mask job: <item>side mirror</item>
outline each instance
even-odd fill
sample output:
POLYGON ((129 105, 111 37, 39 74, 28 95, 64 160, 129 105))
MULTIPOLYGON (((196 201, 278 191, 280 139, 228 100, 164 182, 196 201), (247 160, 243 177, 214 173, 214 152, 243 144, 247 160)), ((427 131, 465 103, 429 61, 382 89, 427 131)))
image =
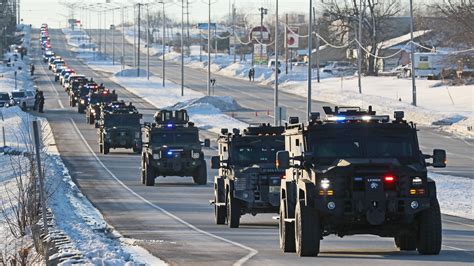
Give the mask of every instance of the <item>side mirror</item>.
POLYGON ((204 147, 210 147, 210 140, 208 139, 204 139, 204 147))
POLYGON ((219 169, 220 167, 220 157, 218 156, 212 156, 211 159, 211 169, 219 169))
POLYGON ((434 149, 432 158, 433 158, 432 166, 436 168, 445 168, 446 166, 447 161, 446 156, 446 151, 441 149, 434 149))
POLYGON ((98 122, 95 122, 95 128, 99 128, 100 127, 98 122))
POLYGON ((288 151, 278 151, 276 155, 276 168, 279 169, 288 169, 290 165, 289 160, 290 162, 289 153, 288 151))

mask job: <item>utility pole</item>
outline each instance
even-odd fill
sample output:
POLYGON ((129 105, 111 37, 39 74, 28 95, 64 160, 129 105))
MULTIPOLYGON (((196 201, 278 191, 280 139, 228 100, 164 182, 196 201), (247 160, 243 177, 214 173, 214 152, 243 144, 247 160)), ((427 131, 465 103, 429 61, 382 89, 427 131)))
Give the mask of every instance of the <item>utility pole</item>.
POLYGON ((115 64, 115 22, 114 17, 115 13, 115 9, 112 9, 112 23, 113 27, 111 31, 112 33, 112 62, 114 66, 115 64))
POLYGON ((276 16, 275 29, 274 42, 275 52, 275 79, 274 100, 274 122, 275 126, 280 126, 281 124, 281 120, 280 113, 278 110, 278 87, 279 79, 278 81, 279 75, 279 68, 278 51, 279 45, 278 41, 279 23, 279 16, 278 12, 279 6, 279 2, 280 1, 276 0, 276 16))
MULTIPOLYGON (((104 57, 108 56, 107 55, 107 42, 106 38, 107 34, 106 35, 107 31, 107 21, 106 19, 107 15, 106 11, 108 10, 104 9, 103 11, 104 15, 104 57)), ((104 59, 105 61, 105 58, 104 59)))
POLYGON ((166 26, 166 21, 165 8, 165 4, 163 0, 162 3, 163 19, 163 23, 162 28, 163 26, 162 33, 162 83, 163 89, 165 86, 165 52, 166 52, 165 48, 165 44, 166 26))
POLYGON ((285 28, 284 36, 285 42, 285 73, 288 74, 288 27, 288 14, 286 14, 285 17, 285 28))
POLYGON ((122 13, 121 16, 122 14, 121 20, 122 18, 122 54, 121 58, 122 70, 124 70, 125 66, 125 29, 124 18, 125 14, 124 13, 124 9, 123 4, 121 8, 122 13))
POLYGON ((362 21, 363 15, 362 15, 365 10, 365 0, 360 0, 359 3, 359 12, 358 31, 358 57, 358 85, 360 95, 362 92, 361 75, 362 77, 362 51, 361 47, 362 41, 361 43, 362 37, 362 21), (362 1, 364 1, 364 9, 362 6, 362 1))
POLYGON ((313 25, 312 18, 312 0, 309 0, 309 19, 308 24, 309 22, 308 29, 308 69, 307 100, 307 120, 309 121, 310 116, 312 108, 311 106, 312 100, 311 101, 312 87, 312 23, 313 25))
POLYGON ((137 51, 137 77, 141 76, 140 75, 140 54, 141 30, 141 3, 137 3, 138 9, 138 28, 137 51))
POLYGON ((184 96, 184 0, 181 0, 182 4, 181 24, 181 66, 181 96, 184 96))
POLYGON ((232 20, 233 42, 234 51, 233 56, 233 62, 236 63, 236 41, 235 24, 235 17, 236 13, 235 4, 234 2, 232 5, 232 20))
POLYGON ((44 235, 48 235, 48 225, 47 214, 46 197, 44 189, 44 178, 41 161, 40 154, 40 144, 39 125, 37 120, 33 120, 32 123, 34 139, 36 160, 37 166, 37 170, 39 182, 40 197, 42 210, 43 227, 43 231, 44 235))
POLYGON ((411 47, 411 69, 412 89, 412 104, 413 106, 417 106, 416 83, 415 80, 415 59, 414 55, 415 51, 414 42, 413 30, 414 32, 413 25, 413 5, 412 0, 410 0, 410 27, 411 47))
POLYGON ((320 60, 319 62, 320 50, 319 52, 320 46, 319 29, 319 25, 316 20, 316 9, 317 8, 313 7, 313 21, 316 28, 316 34, 317 32, 316 41, 316 58, 317 78, 317 82, 320 83, 320 60))
POLYGON ((150 52, 149 48, 150 44, 149 39, 150 32, 149 31, 150 26, 149 19, 149 4, 146 4, 147 10, 147 30, 146 34, 147 34, 146 38, 147 46, 147 80, 149 80, 150 74, 150 52))
POLYGON ((136 66, 137 59, 136 55, 137 57, 135 46, 136 48, 136 30, 137 32, 136 27, 136 21, 137 23, 136 14, 136 7, 134 4, 133 12, 134 24, 133 22, 134 34, 134 49, 133 47, 134 55, 134 62, 133 64, 135 68, 136 66))
POLYGON ((260 34, 260 45, 259 43, 260 49, 260 64, 263 58, 263 19, 265 14, 266 16, 268 9, 261 7, 260 9, 259 7, 260 15, 260 34))
POLYGON ((188 49, 189 49, 190 41, 189 23, 189 0, 186 0, 186 18, 187 16, 186 21, 187 19, 186 25, 187 37, 187 41, 186 41, 188 49))
POLYGON ((99 57, 100 55, 100 54, 102 50, 102 43, 101 32, 102 34, 101 29, 101 12, 99 11, 97 12, 98 16, 98 29, 99 45, 99 57))
POLYGON ((207 95, 210 96, 211 94, 211 86, 210 82, 211 76, 211 57, 210 53, 211 41, 211 0, 208 0, 208 44, 208 50, 207 48, 208 58, 207 77, 207 95))

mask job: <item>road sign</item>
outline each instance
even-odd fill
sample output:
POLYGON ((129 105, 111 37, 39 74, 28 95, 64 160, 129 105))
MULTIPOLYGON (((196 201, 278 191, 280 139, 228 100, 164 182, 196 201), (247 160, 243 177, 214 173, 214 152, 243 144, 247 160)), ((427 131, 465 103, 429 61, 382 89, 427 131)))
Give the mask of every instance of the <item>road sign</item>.
POLYGON ((287 31, 287 40, 288 48, 299 48, 299 38, 298 34, 299 28, 297 27, 289 27, 289 28, 287 31))
MULTIPOLYGON (((198 23, 197 26, 198 29, 203 30, 207 30, 208 28, 208 23, 198 23)), ((215 30, 216 28, 216 23, 210 23, 211 30, 215 30)))

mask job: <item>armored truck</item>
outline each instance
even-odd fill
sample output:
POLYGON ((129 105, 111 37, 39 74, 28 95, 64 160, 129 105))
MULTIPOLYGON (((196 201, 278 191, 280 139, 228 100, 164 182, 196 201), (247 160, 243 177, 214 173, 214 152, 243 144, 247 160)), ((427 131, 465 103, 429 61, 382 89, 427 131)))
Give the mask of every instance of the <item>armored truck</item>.
POLYGON ((87 99, 87 104, 85 112, 86 114, 86 122, 89 124, 94 124, 96 118, 100 117, 101 111, 100 106, 103 104, 108 104, 112 102, 117 101, 117 95, 114 90, 111 92, 107 89, 98 89, 97 91, 93 91, 89 92, 87 99))
POLYGON ((370 106, 367 111, 357 107, 324 107, 326 118, 321 120, 319 113, 312 113, 307 124, 299 123, 296 117, 290 119, 285 131, 285 150, 277 153, 277 168, 286 169, 285 178, 281 185, 279 222, 280 246, 284 252, 296 252, 300 256, 317 256, 320 249, 320 240, 329 235, 333 234, 341 237, 358 234, 368 234, 394 238, 395 245, 401 250, 417 250, 421 254, 439 254, 441 247, 441 218, 435 182, 427 176, 427 166, 446 167, 446 151, 434 148, 432 155, 423 154, 419 147, 416 125, 405 120, 403 111, 396 111, 392 121, 388 115, 377 115, 370 106))
POLYGON ((214 196, 215 220, 216 224, 226 224, 233 229, 239 227, 241 215, 248 214, 256 215, 258 213, 278 213, 280 202, 280 183, 285 170, 275 168, 275 157, 277 152, 284 149, 283 127, 272 127, 268 123, 255 126, 251 126, 241 132, 235 128, 231 134, 226 128, 222 130, 217 142, 219 155, 211 158, 211 167, 218 170, 218 174, 214 180, 214 196))
POLYGON ((190 121, 186 110, 161 110, 154 115, 155 123, 145 123, 142 132, 141 180, 143 185, 150 186, 155 186, 155 177, 162 176, 192 176, 195 184, 202 185, 207 184, 207 169, 206 164, 202 150, 202 145, 209 147, 210 143, 206 138, 203 143, 199 141, 199 135, 198 128, 190 121))
POLYGON ((142 116, 135 107, 131 103, 127 104, 122 101, 118 101, 108 104, 103 104, 100 108, 100 116, 98 120, 95 124, 96 129, 97 128, 99 148, 100 153, 108 154, 111 148, 120 148, 133 149, 133 152, 137 153, 141 153, 141 126, 140 121, 142 116))

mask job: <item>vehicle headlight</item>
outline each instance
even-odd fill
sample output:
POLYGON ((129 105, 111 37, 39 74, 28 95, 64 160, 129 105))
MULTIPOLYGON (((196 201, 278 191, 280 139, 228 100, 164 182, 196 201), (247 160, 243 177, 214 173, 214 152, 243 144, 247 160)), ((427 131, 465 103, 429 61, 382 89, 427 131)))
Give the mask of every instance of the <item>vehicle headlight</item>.
POLYGON ((85 102, 82 98, 80 102, 82 103, 80 104, 82 104, 86 103, 85 102))
POLYGON ((192 158, 195 159, 199 159, 200 157, 200 153, 198 152, 194 152, 193 150, 192 154, 192 158))
POLYGON ((325 190, 329 188, 330 186, 330 181, 326 178, 325 178, 321 180, 320 187, 325 190))
POLYGON ((92 108, 91 113, 95 114, 95 112, 96 112, 94 108, 93 110, 92 108))
POLYGON ((414 177, 412 180, 412 185, 417 186, 422 185, 422 179, 419 177, 414 177))
POLYGON ((157 160, 160 159, 160 154, 158 153, 154 154, 153 155, 153 159, 157 160))
POLYGON ((75 100, 79 99, 77 98, 79 97, 74 97, 75 100))

